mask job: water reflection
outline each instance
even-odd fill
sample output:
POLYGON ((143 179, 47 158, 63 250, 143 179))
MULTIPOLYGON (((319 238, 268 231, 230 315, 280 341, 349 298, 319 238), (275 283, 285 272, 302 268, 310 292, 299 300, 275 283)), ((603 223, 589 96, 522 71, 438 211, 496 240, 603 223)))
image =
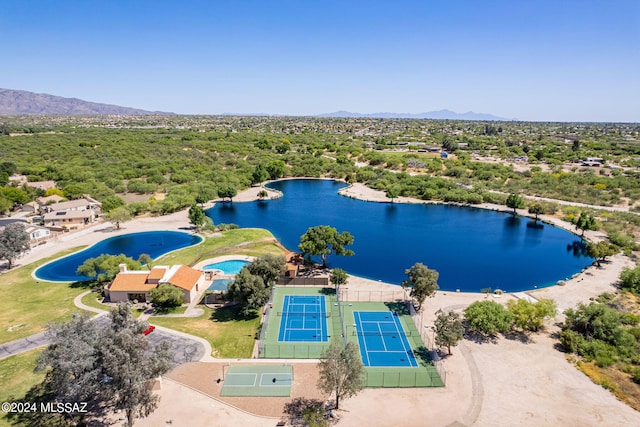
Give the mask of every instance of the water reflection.
POLYGON ((572 253, 574 257, 588 257, 588 255, 587 251, 586 244, 583 240, 577 240, 567 245, 567 252, 572 253))

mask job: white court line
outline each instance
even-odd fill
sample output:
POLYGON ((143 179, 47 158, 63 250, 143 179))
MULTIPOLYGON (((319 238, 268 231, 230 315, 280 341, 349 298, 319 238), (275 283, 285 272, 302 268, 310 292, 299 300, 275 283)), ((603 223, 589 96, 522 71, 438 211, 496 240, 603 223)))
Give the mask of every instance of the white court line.
POLYGON ((256 387, 257 373, 228 373, 227 376, 227 380, 228 382, 229 376, 235 376, 233 375, 242 376, 248 376, 250 375, 254 377, 253 385, 247 384, 242 384, 240 385, 228 384, 225 380, 224 387, 256 387))
POLYGON ((290 387, 293 381, 292 374, 288 373, 262 373, 261 376, 259 384, 258 382, 258 387, 290 387), (266 385, 262 383, 262 378, 266 375, 272 378, 276 377, 277 381, 274 384, 271 379, 266 385), (278 384, 278 382, 283 382, 288 380, 288 384, 278 384), (277 378, 278 376, 288 376, 288 378, 281 378, 277 378))
MULTIPOLYGON (((366 358, 368 362, 367 366, 371 366, 371 364, 369 356, 369 352, 367 348, 365 336, 363 335, 362 335, 361 339, 364 347, 366 358)), ((354 312, 354 320, 357 314, 358 322, 355 323, 359 323, 361 327, 362 325, 361 317, 359 312, 354 312)))
MULTIPOLYGON (((396 329, 398 333, 409 364, 413 367, 413 362, 409 356, 409 354, 413 354, 411 347, 410 346, 408 351, 405 345, 406 336, 404 336, 403 332, 402 334, 398 326, 400 319, 396 317, 394 323, 396 327, 396 329)), ((404 329, 401 324, 400 326, 402 327, 402 331, 404 331, 404 329)), ((407 339, 407 343, 408 345, 408 341, 407 339)), ((416 365, 417 367, 417 363, 416 361, 416 365)))
POLYGON ((384 352, 389 352, 387 349, 386 344, 384 338, 384 334, 383 336, 382 330, 380 326, 380 322, 377 322, 377 325, 381 340, 383 344, 384 348, 384 352))

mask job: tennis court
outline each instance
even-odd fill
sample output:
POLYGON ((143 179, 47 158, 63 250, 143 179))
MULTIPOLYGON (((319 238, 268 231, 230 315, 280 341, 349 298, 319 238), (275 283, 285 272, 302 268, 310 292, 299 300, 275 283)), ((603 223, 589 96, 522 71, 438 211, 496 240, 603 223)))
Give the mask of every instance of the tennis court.
POLYGON ((328 342, 327 316, 329 316, 325 310, 325 297, 321 295, 285 295, 284 299, 282 312, 278 312, 278 316, 281 318, 278 339, 279 342, 328 342))
POLYGON ((418 364, 397 313, 388 311, 384 312, 354 311, 353 313, 360 350, 364 366, 369 367, 417 367, 418 364))
POLYGON ((290 365, 243 365, 241 366, 230 366, 224 379, 224 383, 220 396, 290 396, 290 391, 293 379, 293 367, 290 365))

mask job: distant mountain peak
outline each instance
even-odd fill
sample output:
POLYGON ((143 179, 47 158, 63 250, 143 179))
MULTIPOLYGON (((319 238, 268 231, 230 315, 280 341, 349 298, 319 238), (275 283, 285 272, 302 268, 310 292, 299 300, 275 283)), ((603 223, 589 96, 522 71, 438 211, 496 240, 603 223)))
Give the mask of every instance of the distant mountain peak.
POLYGON ((174 114, 164 112, 150 111, 107 104, 90 102, 74 98, 67 98, 46 94, 42 94, 19 90, 4 89, 0 88, 0 115, 112 115, 141 115, 164 114, 174 114))
POLYGON ((356 118, 401 118, 424 119, 457 120, 499 121, 510 121, 518 119, 510 119, 501 117, 486 113, 477 113, 470 111, 463 113, 459 113, 446 109, 420 113, 392 113, 388 112, 370 113, 366 114, 346 111, 343 110, 330 113, 321 114, 316 117, 326 117, 345 118, 349 117, 356 118))

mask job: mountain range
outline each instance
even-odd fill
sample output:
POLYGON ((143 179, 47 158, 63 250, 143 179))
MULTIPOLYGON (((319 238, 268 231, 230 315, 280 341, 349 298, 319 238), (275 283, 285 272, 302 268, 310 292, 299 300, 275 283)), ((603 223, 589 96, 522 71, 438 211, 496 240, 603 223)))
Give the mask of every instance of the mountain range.
MULTIPOLYGON (((107 104, 90 102, 74 98, 68 98, 46 94, 42 94, 19 90, 4 89, 0 88, 0 115, 134 115, 166 115, 175 113, 151 111, 107 104)), ((490 114, 473 112, 459 113, 449 110, 441 110, 414 114, 410 113, 398 113, 384 112, 367 114, 345 111, 340 111, 315 115, 315 117, 340 118, 400 118, 423 119, 458 120, 499 121, 518 120, 504 118, 490 114)), ((257 113, 250 114, 242 113, 230 114, 223 115, 251 116, 269 116, 273 114, 257 113)))
POLYGON ((99 103, 90 102, 74 98, 67 98, 46 94, 41 94, 19 90, 4 89, 0 88, 0 115, 115 115, 140 115, 173 114, 164 112, 152 111, 99 103))

